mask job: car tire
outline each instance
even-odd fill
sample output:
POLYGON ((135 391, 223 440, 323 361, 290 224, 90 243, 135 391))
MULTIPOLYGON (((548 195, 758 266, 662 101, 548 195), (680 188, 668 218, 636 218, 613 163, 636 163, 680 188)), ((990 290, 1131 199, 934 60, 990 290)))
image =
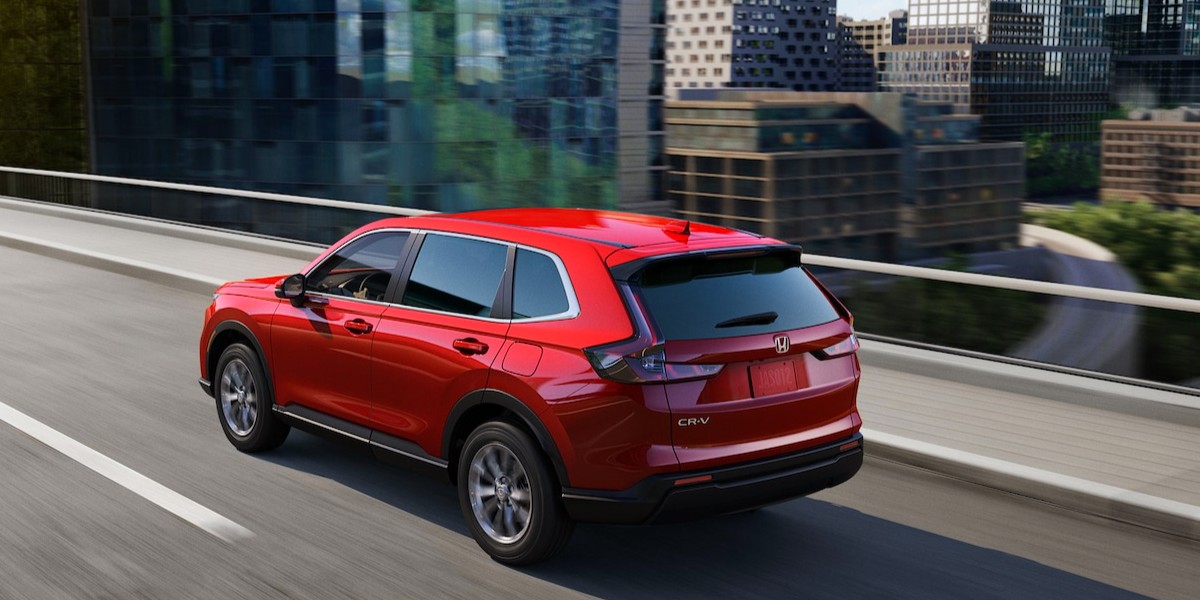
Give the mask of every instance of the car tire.
POLYGON ((559 497, 559 486, 543 452, 525 431, 509 422, 495 421, 482 424, 467 438, 458 462, 457 483, 460 506, 469 529, 479 546, 496 561, 508 565, 527 565, 547 559, 561 550, 571 535, 574 524, 567 515, 559 497))
POLYGON ((273 398, 257 353, 245 344, 235 343, 223 351, 217 364, 213 385, 219 421, 227 438, 234 447, 243 452, 252 453, 272 450, 282 444, 290 431, 290 426, 280 420, 273 412, 273 398))

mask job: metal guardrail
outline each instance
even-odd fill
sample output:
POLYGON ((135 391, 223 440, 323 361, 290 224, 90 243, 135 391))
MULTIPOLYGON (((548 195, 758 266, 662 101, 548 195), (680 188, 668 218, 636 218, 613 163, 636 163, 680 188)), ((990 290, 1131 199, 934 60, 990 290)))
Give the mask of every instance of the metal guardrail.
POLYGON ((826 256, 805 254, 806 263, 819 266, 850 270, 995 288, 1130 305, 1195 313, 1200 313, 1200 300, 1196 300, 1136 292, 1120 291, 1007 277, 886 263, 882 263, 826 256))
MULTIPOLYGON (((805 259, 808 264, 839 269, 1002 289, 1023 291, 1035 293, 1194 313, 1200 313, 1200 300, 1195 300, 1134 292, 1120 291, 997 276, 817 255, 806 254, 805 259)), ((135 179, 7 167, 0 167, 0 173, 18 174, 187 192, 362 212, 406 216, 429 214, 434 211, 273 193, 135 179)))
POLYGON ((126 178, 9 167, 0 167, 0 172, 49 177, 60 177, 74 180, 127 185, 215 195, 281 202, 304 205, 372 212, 403 216, 411 216, 431 213, 432 211, 383 205, 368 204, 311 197, 244 190, 126 178))

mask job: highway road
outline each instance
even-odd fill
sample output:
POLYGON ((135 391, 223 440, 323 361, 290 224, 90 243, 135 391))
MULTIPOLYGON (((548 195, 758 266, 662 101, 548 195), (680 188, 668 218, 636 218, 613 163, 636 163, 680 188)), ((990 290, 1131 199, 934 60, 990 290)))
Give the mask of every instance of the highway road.
POLYGON ((215 536, 12 426, 0 422, 0 599, 115 598, 779 598, 1124 598, 1133 597, 1194 598, 1200 586, 1200 543, 1079 514, 905 466, 870 459, 858 477, 840 488, 745 515, 653 528, 580 526, 567 550, 552 563, 517 571, 488 560, 467 535, 450 485, 370 459, 360 452, 296 432, 278 452, 253 457, 236 452, 222 436, 213 405, 197 386, 197 338, 208 297, 0 247, 0 402, 250 531, 248 536, 215 536))

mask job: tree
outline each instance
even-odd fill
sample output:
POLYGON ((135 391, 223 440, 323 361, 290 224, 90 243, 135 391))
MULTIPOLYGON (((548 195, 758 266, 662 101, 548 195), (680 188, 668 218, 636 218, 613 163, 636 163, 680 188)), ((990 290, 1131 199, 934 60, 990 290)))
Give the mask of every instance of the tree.
POLYGON ((86 168, 83 100, 82 93, 82 55, 79 2, 75 0, 35 0, 26 2, 0 2, 0 165, 32 167, 55 170, 80 171, 86 168))
POLYGON ((1026 148, 1026 165, 1027 195, 1031 197, 1050 196, 1077 193, 1092 193, 1099 185, 1098 148, 1095 144, 1085 145, 1076 145, 1054 142, 1051 134, 1047 132, 1038 133, 1027 132, 1024 137, 1026 148))
MULTIPOLYGON (((1183 209, 1166 210, 1145 202, 1108 201, 1099 205, 1077 204, 1070 210, 1044 213, 1035 218, 1040 224, 1083 237, 1111 250, 1123 264, 1133 272, 1147 292, 1174 297, 1200 299, 1200 243, 1200 215, 1183 209)), ((1143 317, 1141 334, 1143 375, 1155 380, 1171 382, 1200 378, 1200 315, 1163 310, 1146 310, 1143 317)))

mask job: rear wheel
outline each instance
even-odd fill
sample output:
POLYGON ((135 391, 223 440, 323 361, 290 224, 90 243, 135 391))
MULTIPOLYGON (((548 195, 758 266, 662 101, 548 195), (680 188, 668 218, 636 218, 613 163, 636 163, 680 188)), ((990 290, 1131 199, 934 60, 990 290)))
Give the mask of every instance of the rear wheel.
POLYGON ((566 514, 558 495, 558 486, 543 453, 526 432, 510 423, 497 421, 483 424, 468 437, 459 461, 457 480, 460 506, 474 539, 493 559, 503 564, 520 565, 531 564, 548 558, 562 549, 573 530, 573 523, 566 514))
POLYGON ((225 349, 217 363, 215 388, 216 406, 222 428, 227 438, 238 450, 251 453, 274 449, 283 443, 290 430, 290 426, 280 420, 272 411, 273 402, 260 361, 256 353, 246 345, 237 342, 225 349))

